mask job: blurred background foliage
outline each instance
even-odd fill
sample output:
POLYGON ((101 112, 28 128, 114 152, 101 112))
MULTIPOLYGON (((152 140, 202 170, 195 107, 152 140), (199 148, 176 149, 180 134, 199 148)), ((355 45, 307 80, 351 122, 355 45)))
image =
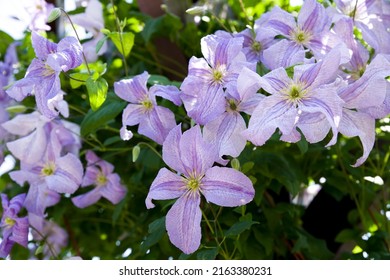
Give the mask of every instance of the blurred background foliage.
MULTIPOLYGON (((156 83, 180 85, 187 72, 187 62, 191 56, 201 57, 200 38, 223 28, 231 32, 239 32, 275 5, 291 12, 299 11, 299 3, 293 7, 290 1, 221 0, 196 2, 176 0, 157 1, 116 1, 102 0, 105 28, 111 32, 117 31, 117 18, 124 32, 134 33, 134 44, 129 55, 124 58, 111 39, 107 41, 110 49, 95 63, 90 65, 91 69, 100 73, 109 84, 108 97, 97 111, 90 110, 86 87, 72 83, 68 77, 61 76, 62 89, 69 94, 65 97, 70 105, 70 121, 80 124, 83 143, 81 157, 84 161, 84 151, 91 148, 101 157, 115 165, 115 170, 129 190, 125 199, 116 206, 104 200, 84 209, 77 209, 66 197, 57 205, 47 209, 48 216, 66 230, 69 236, 68 245, 58 257, 78 255, 85 259, 292 259, 390 259, 390 202, 389 193, 390 119, 386 118, 377 123, 377 141, 366 164, 356 168, 350 167, 363 152, 358 138, 348 139, 341 136, 335 146, 324 148, 329 139, 311 146, 304 139, 295 145, 279 141, 276 134, 266 145, 256 148, 249 142, 243 153, 230 163, 250 177, 254 184, 256 192, 254 201, 247 205, 233 209, 204 203, 203 208, 207 220, 202 221, 202 247, 192 255, 184 255, 170 243, 165 230, 165 214, 174 201, 157 201, 154 209, 146 210, 145 199, 152 181, 164 164, 160 157, 161 147, 145 137, 137 134, 128 142, 120 140, 121 113, 126 104, 113 94, 113 82, 147 71, 152 75, 149 86, 156 83), (195 5, 208 7, 203 13, 191 15, 184 12, 195 5), (139 156, 133 153, 134 147, 139 147, 139 156)), ((18 49, 20 65, 16 78, 22 78, 34 54, 27 32, 18 49)), ((31 245, 30 251, 16 245, 11 253, 13 259, 42 258, 42 250, 37 250, 45 241, 31 245)), ((177 108, 168 101, 158 100, 175 112, 177 122, 188 128, 191 123, 183 108, 177 108)), ((13 195, 22 191, 6 174, 0 177, 0 190, 13 195)), ((13 40, 2 31, 0 47, 1 54, 13 40)), ((56 42, 63 35, 53 31, 47 35, 56 42)), ((26 99, 23 104, 30 108, 34 104, 32 99, 26 99)), ((85 8, 81 6, 69 14, 83 12, 85 8)), ((82 66, 73 73, 82 74, 86 69, 82 66)), ((65 17, 55 24, 68 24, 65 17)))

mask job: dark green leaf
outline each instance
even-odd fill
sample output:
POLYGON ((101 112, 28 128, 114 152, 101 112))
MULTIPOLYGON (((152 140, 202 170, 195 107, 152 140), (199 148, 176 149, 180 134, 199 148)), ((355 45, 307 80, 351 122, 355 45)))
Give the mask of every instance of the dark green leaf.
POLYGON ((259 224, 259 222, 253 221, 240 221, 233 225, 230 229, 225 232, 225 236, 228 237, 235 236, 240 234, 246 230, 250 229, 252 225, 257 224, 259 224))
POLYGON ((140 248, 142 252, 146 252, 149 248, 161 240, 166 231, 165 226, 165 216, 154 221, 150 224, 149 223, 149 228, 148 230, 149 234, 146 238, 142 243, 140 247, 140 248))
POLYGON ((101 39, 100 39, 96 45, 96 50, 95 48, 96 53, 100 53, 99 52, 105 42, 108 38, 109 37, 105 36, 101 39))
POLYGON ((197 259, 200 260, 214 260, 218 254, 218 248, 214 248, 212 249, 208 249, 199 251, 197 254, 197 259))
POLYGON ((94 111, 90 110, 84 118, 81 124, 81 136, 85 136, 95 131, 106 124, 107 122, 111 121, 119 114, 120 114, 126 105, 126 102, 123 101, 116 98, 107 98, 106 102, 98 109, 100 110, 94 111))

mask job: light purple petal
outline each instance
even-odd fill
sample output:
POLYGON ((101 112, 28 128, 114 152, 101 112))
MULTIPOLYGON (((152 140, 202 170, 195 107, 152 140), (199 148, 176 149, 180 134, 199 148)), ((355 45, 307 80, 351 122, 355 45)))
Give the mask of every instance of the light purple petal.
POLYGON ((146 136, 158 143, 158 144, 162 145, 169 132, 176 126, 175 118, 173 112, 167 108, 159 106, 155 106, 151 111, 150 110, 141 121, 138 128, 138 133, 146 136))
POLYGON ((302 6, 297 19, 297 23, 299 27, 303 30, 312 34, 319 33, 330 28, 331 22, 327 15, 325 8, 319 3, 315 0, 306 0, 302 6))
POLYGON ((35 111, 35 112, 28 114, 24 114, 16 115, 15 117, 8 121, 2 124, 2 127, 8 131, 9 133, 20 136, 24 136, 30 133, 35 129, 44 125, 48 120, 42 117, 39 113, 35 111))
POLYGON ((210 65, 210 66, 214 68, 219 65, 226 65, 230 63, 240 52, 242 50, 243 38, 238 38, 224 39, 214 35, 207 35, 201 39, 201 47, 202 53, 206 60, 210 65))
POLYGON ((252 96, 256 95, 257 92, 260 88, 262 84, 261 83, 261 79, 259 75, 255 72, 245 67, 244 67, 238 77, 237 82, 237 91, 239 94, 239 100, 244 102, 252 98, 252 96))
POLYGON ((177 87, 173 86, 172 86, 155 85, 151 87, 149 91, 151 95, 163 97, 163 98, 168 100, 172 102, 177 106, 181 106, 182 105, 182 101, 180 96, 181 92, 177 87))
POLYGON ((253 185, 249 178, 242 173, 232 168, 220 167, 215 166, 209 169, 202 180, 201 192, 208 201, 221 206, 232 207, 248 204, 253 199, 255 192, 253 185))
POLYGON ((152 183, 149 192, 145 201, 146 207, 149 209, 155 207, 151 200, 162 200, 173 199, 177 198, 181 196, 185 193, 186 189, 184 179, 180 176, 171 172, 167 168, 162 168, 152 183))
POLYGON ((7 147, 15 157, 27 164, 34 164, 40 160, 44 155, 47 144, 47 136, 43 128, 39 128, 33 132, 29 135, 14 141, 7 143, 7 147))
POLYGON ((139 75, 135 76, 131 79, 124 79, 120 81, 114 83, 114 90, 117 95, 121 98, 131 103, 139 103, 149 97, 148 89, 146 88, 146 84, 148 79, 150 75, 146 71, 139 75))
POLYGON ((263 62, 266 67, 271 70, 278 69, 276 68, 282 67, 286 68, 298 64, 303 63, 305 59, 305 52, 306 52, 302 46, 295 43, 286 39, 283 39, 268 48, 263 52, 263 62))
POLYGON ((24 218, 19 218, 15 219, 16 221, 15 225, 13 226, 13 230, 12 235, 9 239, 25 247, 27 247, 28 241, 28 234, 29 224, 28 217, 22 217, 24 218))
POLYGON ((297 126, 301 131, 305 138, 309 143, 316 143, 322 141, 326 137, 330 130, 331 126, 328 120, 324 115, 320 115, 317 113, 307 113, 303 112, 300 117, 297 126))
POLYGON ((95 188, 90 191, 84 194, 76 196, 71 199, 75 206, 79 208, 84 208, 89 206, 97 202, 101 197, 102 196, 98 188, 95 188))
POLYGON ((30 185, 24 204, 25 207, 28 211, 40 216, 43 216, 46 208, 54 205, 59 202, 61 197, 58 193, 47 188, 47 185, 43 179, 39 181, 30 185))
POLYGON ((214 145, 212 145, 203 139, 201 131, 199 126, 197 125, 184 132, 180 140, 180 144, 179 148, 181 152, 181 159, 183 164, 186 168, 186 175, 191 174, 198 176, 204 174, 207 169, 209 169, 218 158, 218 148, 214 145))
POLYGON ((325 56, 323 60, 315 64, 304 72, 294 72, 294 80, 304 83, 309 88, 313 88, 317 87, 334 82, 338 74, 338 70, 340 65, 348 62, 350 58, 350 54, 348 50, 344 44, 340 44, 325 56))
POLYGON ((166 227, 170 241, 177 247, 186 254, 190 254, 196 251, 200 247, 201 233, 201 229, 200 224, 202 216, 201 211, 199 207, 200 203, 200 195, 197 193, 192 193, 188 192, 177 200, 168 212, 166 218, 166 227))
POLYGON ((342 107, 344 103, 341 98, 339 98, 334 87, 331 85, 327 86, 324 86, 316 90, 310 98, 304 99, 299 107, 303 112, 314 113, 319 113, 324 115, 327 119, 332 128, 333 136, 329 143, 326 145, 329 146, 335 144, 337 140, 337 128, 340 122, 342 114, 342 107))
POLYGON ((387 84, 386 77, 390 76, 390 63, 387 56, 381 55, 377 55, 367 67, 362 77, 361 78, 340 91, 340 96, 346 103, 346 107, 351 109, 358 108, 360 109, 365 108, 377 106, 381 105, 384 101, 386 96, 386 91, 383 90, 387 84))
POLYGON ((233 157, 238 157, 245 147, 246 143, 246 139, 242 136, 241 132, 246 129, 246 125, 244 120, 240 114, 236 112, 232 112, 230 113, 225 113, 215 120, 205 125, 203 129, 204 138, 211 143, 216 141, 216 144, 219 148, 219 156, 225 155, 229 155, 233 157))
POLYGON ((182 162, 181 158, 182 158, 181 154, 180 145, 182 135, 181 128, 181 123, 174 128, 172 129, 166 138, 163 144, 162 151, 162 156, 165 163, 172 169, 179 172, 179 173, 186 174, 186 169, 182 162))
POLYGON ((271 10, 272 11, 262 15, 262 17, 256 23, 258 26, 265 27, 272 29, 278 34, 280 35, 289 36, 291 32, 295 29, 296 25, 296 21, 294 16, 278 7, 279 6, 276 6, 271 10))
POLYGON ((118 174, 114 173, 107 176, 108 182, 105 186, 100 188, 100 191, 103 197, 109 200, 111 203, 116 204, 118 203, 123 199, 126 194, 127 190, 124 186, 120 184, 120 178, 118 174))
POLYGON ((278 127, 283 134, 290 134, 294 127, 298 113, 296 108, 275 94, 274 96, 269 96, 263 99, 253 113, 248 125, 248 129, 243 132, 243 136, 257 146, 261 146, 273 135, 278 127))
POLYGON ((359 166, 364 163, 371 151, 374 145, 375 139, 375 121, 372 117, 367 114, 346 109, 343 112, 343 116, 340 123, 339 130, 342 134, 348 137, 352 137, 357 136, 359 137, 363 147, 363 154, 356 162, 353 166, 355 167, 359 166))
POLYGON ((32 32, 32 43, 36 56, 41 60, 46 60, 46 59, 48 55, 57 51, 57 44, 56 44, 41 36, 37 33, 36 32, 32 32))
POLYGON ((292 82, 291 78, 289 78, 285 69, 283 68, 278 68, 274 70, 261 77, 259 81, 262 88, 269 93, 273 95, 280 95, 280 92, 288 87, 292 82))
POLYGON ((139 124, 146 116, 145 109, 142 105, 134 104, 128 104, 126 108, 123 110, 122 117, 122 124, 125 126, 131 126, 139 124))

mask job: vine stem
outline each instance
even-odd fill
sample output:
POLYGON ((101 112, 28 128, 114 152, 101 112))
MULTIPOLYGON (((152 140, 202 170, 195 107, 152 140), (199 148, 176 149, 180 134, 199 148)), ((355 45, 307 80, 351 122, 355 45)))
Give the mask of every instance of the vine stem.
POLYGON ((122 50, 122 55, 124 64, 125 72, 125 76, 128 76, 128 69, 126 59, 124 53, 124 49, 122 33, 123 31, 120 25, 118 17, 116 13, 115 7, 114 5, 114 1, 112 0, 110 0, 112 7, 115 19, 117 30, 119 34, 119 37, 122 50))
POLYGON ((44 236, 40 231, 30 224, 30 228, 33 230, 42 238, 43 242, 47 244, 50 252, 54 258, 58 259, 58 256, 53 247, 51 243, 47 242, 47 236, 44 236))
MULTIPOLYGON (((71 19, 69 15, 63 8, 58 8, 62 11, 61 12, 65 14, 65 15, 68 19, 71 25, 73 30, 74 30, 76 37, 80 43, 81 41, 75 28, 74 24, 71 19)), ((83 59, 86 65, 87 70, 90 76, 92 76, 92 73, 89 67, 86 57, 84 53, 84 51, 82 51, 82 53, 83 59)))

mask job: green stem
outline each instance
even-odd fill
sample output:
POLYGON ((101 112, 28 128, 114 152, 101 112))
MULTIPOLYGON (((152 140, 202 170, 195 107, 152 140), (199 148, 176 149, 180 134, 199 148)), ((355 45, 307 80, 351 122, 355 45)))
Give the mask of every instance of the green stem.
POLYGON ((163 160, 163 159, 160 153, 152 146, 148 143, 144 142, 141 142, 137 144, 140 146, 142 145, 148 147, 150 149, 163 160))
POLYGON ((58 256, 53 247, 51 244, 52 243, 47 242, 47 236, 45 236, 33 226, 30 223, 30 226, 42 239, 44 243, 46 243, 50 251, 50 252, 55 259, 58 259, 58 256))
POLYGON ((112 7, 115 19, 115 21, 118 33, 119 33, 119 37, 122 50, 122 55, 125 71, 125 76, 128 76, 128 68, 126 60, 124 53, 123 37, 122 36, 123 30, 120 25, 119 19, 116 13, 116 10, 114 5, 114 1, 112 0, 110 0, 112 7))
MULTIPOLYGON (((76 30, 74 25, 69 15, 63 8, 58 8, 62 11, 61 12, 65 14, 69 21, 75 33, 76 37, 80 43, 81 41, 76 30)), ((92 74, 89 67, 86 57, 83 51, 82 52, 83 59, 86 65, 87 70, 90 76, 92 75, 92 74)))

